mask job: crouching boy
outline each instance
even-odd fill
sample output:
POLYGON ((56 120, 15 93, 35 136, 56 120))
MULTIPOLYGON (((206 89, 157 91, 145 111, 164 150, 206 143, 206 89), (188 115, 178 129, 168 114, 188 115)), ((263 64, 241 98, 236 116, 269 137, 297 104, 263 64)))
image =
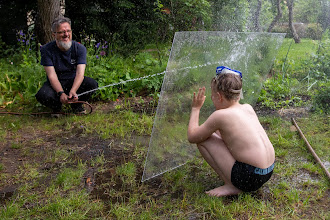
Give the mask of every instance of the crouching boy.
POLYGON ((188 141, 196 144, 202 156, 215 171, 224 182, 224 185, 206 192, 211 196, 219 196, 235 195, 244 192, 254 191, 258 189, 269 180, 273 172, 275 159, 275 154, 274 149, 265 131, 261 125, 255 112, 249 104, 240 104, 239 102, 242 85, 242 76, 240 72, 222 66, 217 68, 217 73, 211 82, 211 98, 216 109, 201 126, 199 123, 199 114, 205 100, 205 87, 199 89, 198 94, 193 94, 192 109, 188 129, 188 141))

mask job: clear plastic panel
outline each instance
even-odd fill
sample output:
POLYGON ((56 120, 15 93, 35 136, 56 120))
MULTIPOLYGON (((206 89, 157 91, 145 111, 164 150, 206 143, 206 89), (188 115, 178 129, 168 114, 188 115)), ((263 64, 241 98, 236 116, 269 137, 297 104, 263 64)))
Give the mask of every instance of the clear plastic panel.
POLYGON ((215 74, 216 67, 222 65, 241 71, 243 75, 243 90, 244 98, 239 102, 254 105, 256 102, 263 83, 269 72, 278 51, 286 34, 256 33, 212 32, 177 32, 174 38, 159 100, 143 174, 142 181, 144 181, 176 168, 184 164, 188 161, 194 158, 197 152, 197 147, 187 141, 187 129, 190 116, 192 96, 200 87, 206 86, 206 99, 200 114, 200 124, 204 122, 209 115, 214 111, 214 107, 210 97, 210 83, 215 74))

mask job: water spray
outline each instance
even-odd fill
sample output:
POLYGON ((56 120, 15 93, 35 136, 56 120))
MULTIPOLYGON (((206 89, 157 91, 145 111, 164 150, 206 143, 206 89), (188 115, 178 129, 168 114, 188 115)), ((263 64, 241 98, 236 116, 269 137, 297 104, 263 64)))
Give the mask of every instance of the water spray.
MULTIPOLYGON (((165 74, 167 72, 173 72, 178 70, 173 70, 171 71, 165 71, 158 73, 153 74, 141 77, 127 80, 126 81, 122 81, 115 83, 110 84, 87 91, 84 92, 77 95, 78 97, 82 95, 86 94, 99 90, 109 87, 110 87, 127 83, 128 82, 132 82, 137 81, 151 77, 153 77, 165 74)), ((187 67, 179 69, 178 69, 179 71, 187 69, 194 69, 216 64, 219 62, 215 63, 212 63, 208 62, 206 63, 201 65, 197 65, 192 67, 187 67)))

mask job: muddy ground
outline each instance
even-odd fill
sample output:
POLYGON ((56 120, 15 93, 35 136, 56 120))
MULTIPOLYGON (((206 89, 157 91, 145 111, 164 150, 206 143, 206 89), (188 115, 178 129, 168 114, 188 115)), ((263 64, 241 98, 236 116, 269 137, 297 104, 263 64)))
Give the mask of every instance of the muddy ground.
MULTIPOLYGON (((23 177, 22 168, 28 164, 38 164, 38 172, 50 171, 54 173, 41 184, 45 185, 51 178, 56 176, 58 168, 62 167, 62 161, 56 162, 50 162, 46 160, 51 156, 49 154, 54 152, 54 148, 58 149, 63 148, 70 154, 70 158, 66 159, 73 162, 81 160, 91 166, 86 172, 82 181, 85 188, 96 197, 104 198, 104 191, 96 189, 95 186, 100 185, 116 174, 113 168, 128 161, 134 161, 142 163, 142 161, 137 161, 133 157, 133 148, 126 146, 140 145, 147 150, 150 136, 140 136, 132 135, 131 140, 122 140, 114 139, 104 140, 95 135, 83 136, 83 128, 74 125, 69 131, 64 124, 60 135, 49 131, 35 130, 33 132, 25 129, 21 129, 16 132, 8 132, 4 142, 0 143, 0 162, 2 166, 1 174, 5 174, 5 178, 0 179, 0 204, 11 198, 20 185, 20 178, 23 177), (109 172, 103 173, 98 172, 96 167, 92 167, 90 161, 103 154, 105 158, 110 158, 105 166, 109 172), (18 146, 13 148, 13 143, 18 146)), ((129 109, 137 113, 145 113, 151 115, 155 114, 156 109, 155 102, 149 97, 130 98, 130 104, 129 109)), ((97 102, 92 104, 93 108, 93 112, 101 112, 107 114, 116 111, 115 106, 119 105, 123 106, 124 100, 118 100, 114 102, 97 102)), ((44 114, 40 115, 31 115, 32 120, 37 117, 51 118, 51 114, 44 114)), ((138 166, 138 176, 142 177, 143 168, 138 166)), ((115 187, 121 188, 121 184, 118 177, 118 182, 115 187)), ((11 117, 26 117, 14 115, 11 117)), ((71 117, 64 115, 60 117, 71 117)), ((150 181, 151 185, 154 182, 150 181)))
MULTIPOLYGON (((72 162, 81 160, 87 162, 89 168, 83 177, 81 187, 83 187, 90 193, 92 197, 97 198, 109 203, 123 202, 123 200, 129 199, 130 189, 128 188, 117 197, 113 197, 108 193, 109 187, 119 191, 122 187, 122 181, 116 172, 115 167, 128 161, 133 161, 138 164, 136 180, 140 183, 143 171, 143 163, 144 157, 138 159, 133 157, 133 149, 126 146, 132 146, 139 145, 147 150, 150 136, 134 136, 129 140, 109 139, 105 140, 93 135, 85 136, 82 129, 78 126, 69 131, 63 126, 61 135, 46 131, 39 130, 32 132, 26 131, 24 129, 14 133, 9 132, 5 138, 5 142, 0 143, 0 163, 4 166, 1 172, 5 174, 6 178, 0 180, 0 205, 11 198, 20 185, 20 178, 24 178, 20 170, 27 164, 37 164, 37 168, 39 172, 50 172, 47 178, 40 180, 41 186, 46 186, 51 179, 55 178, 60 168, 63 166, 62 161, 57 161, 51 162, 47 161, 50 152, 54 152, 54 147, 59 147, 68 151, 70 156, 67 160, 72 162), (102 154, 108 160, 101 171, 96 167, 91 165, 91 161, 102 154), (13 148, 12 143, 17 143, 25 147, 18 149, 13 148), (37 140, 41 140, 39 144, 37 140)), ((304 117, 308 115, 308 111, 306 108, 284 109, 277 111, 263 108, 257 105, 256 110, 258 115, 275 115, 286 119, 304 117)), ((155 102, 150 98, 145 98, 141 103, 141 97, 130 100, 130 109, 135 112, 144 112, 151 115, 155 113, 156 109, 155 102)), ((159 176, 143 183, 148 186, 148 191, 147 195, 157 198, 167 193, 165 187, 161 187, 162 182, 159 176)), ((115 102, 101 102, 93 103, 94 112, 109 113, 116 110, 115 106, 123 104, 121 99, 115 102)), ((305 178, 309 178, 316 181, 321 178, 316 175, 312 176, 305 170, 301 169, 297 179, 293 180, 297 184, 305 178)), ((267 187, 254 193, 254 196, 264 200, 271 200, 272 196, 267 187)), ((326 210, 328 199, 330 195, 329 189, 323 200, 318 201, 311 213, 316 212, 318 208, 326 210)), ((275 185, 280 179, 280 177, 275 174, 272 180, 275 185)), ((173 193, 172 197, 177 198, 181 196, 180 191, 173 193)), ((65 162, 66 167, 71 165, 65 162)), ((228 198, 229 203, 233 198, 228 198)), ((198 170, 192 170, 192 172, 198 172, 198 170)), ((267 125, 263 125, 267 130, 267 125)))

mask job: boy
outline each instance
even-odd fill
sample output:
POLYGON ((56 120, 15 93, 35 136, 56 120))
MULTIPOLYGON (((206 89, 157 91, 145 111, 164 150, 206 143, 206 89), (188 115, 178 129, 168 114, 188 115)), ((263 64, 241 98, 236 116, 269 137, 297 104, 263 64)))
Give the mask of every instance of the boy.
POLYGON ((275 157, 274 149, 266 133, 260 123, 257 116, 252 107, 248 104, 240 104, 239 102, 242 85, 241 73, 223 66, 217 68, 217 75, 212 79, 211 86, 212 93, 211 98, 216 109, 203 124, 199 126, 199 112, 205 100, 205 87, 199 89, 198 95, 194 94, 192 104, 192 109, 188 129, 188 141, 191 143, 196 143, 200 152, 203 157, 225 183, 224 185, 206 192, 209 196, 218 196, 216 197, 239 194, 243 191, 248 192, 256 190, 269 180, 273 172, 275 157))

